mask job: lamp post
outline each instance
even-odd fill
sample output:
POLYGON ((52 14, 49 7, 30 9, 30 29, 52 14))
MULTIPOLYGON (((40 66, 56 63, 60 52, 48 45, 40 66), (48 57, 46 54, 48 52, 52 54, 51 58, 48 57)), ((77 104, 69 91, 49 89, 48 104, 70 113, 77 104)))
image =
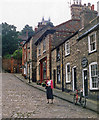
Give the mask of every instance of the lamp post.
POLYGON ((30 65, 31 59, 29 59, 29 83, 31 83, 30 80, 30 65))

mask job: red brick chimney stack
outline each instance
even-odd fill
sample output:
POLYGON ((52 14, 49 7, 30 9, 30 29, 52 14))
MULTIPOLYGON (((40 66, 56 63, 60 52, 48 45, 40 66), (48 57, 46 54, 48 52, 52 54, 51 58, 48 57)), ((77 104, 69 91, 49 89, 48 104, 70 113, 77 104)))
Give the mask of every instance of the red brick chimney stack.
POLYGON ((91 8, 91 10, 94 10, 94 5, 92 5, 91 8))

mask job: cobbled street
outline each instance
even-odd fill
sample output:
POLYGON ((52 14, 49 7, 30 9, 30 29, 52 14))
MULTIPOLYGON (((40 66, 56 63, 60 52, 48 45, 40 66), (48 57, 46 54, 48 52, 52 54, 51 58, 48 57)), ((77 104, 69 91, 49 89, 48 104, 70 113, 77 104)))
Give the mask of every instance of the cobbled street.
POLYGON ((2 76, 2 112, 2 117, 5 118, 97 118, 97 114, 94 112, 83 108, 79 106, 75 106, 74 104, 64 101, 58 98, 54 97, 54 104, 46 104, 46 93, 43 92, 28 85, 21 81, 12 74, 7 73, 3 73, 2 76))

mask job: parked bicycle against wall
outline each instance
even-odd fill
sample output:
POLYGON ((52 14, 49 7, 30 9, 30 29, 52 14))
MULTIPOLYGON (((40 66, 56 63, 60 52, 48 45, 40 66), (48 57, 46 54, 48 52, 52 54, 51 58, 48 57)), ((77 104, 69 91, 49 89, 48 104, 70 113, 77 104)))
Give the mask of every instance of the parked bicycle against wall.
POLYGON ((78 93, 79 95, 78 90, 73 91, 75 92, 73 98, 73 102, 75 105, 79 103, 81 106, 85 108, 86 106, 86 96, 83 96, 83 90, 80 90, 80 97, 79 97, 78 93))

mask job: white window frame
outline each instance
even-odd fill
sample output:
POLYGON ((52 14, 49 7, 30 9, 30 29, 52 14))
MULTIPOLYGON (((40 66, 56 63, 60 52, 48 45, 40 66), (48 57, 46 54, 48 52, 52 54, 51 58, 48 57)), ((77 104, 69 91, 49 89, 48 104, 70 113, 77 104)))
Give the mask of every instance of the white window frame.
POLYGON ((95 51, 96 51, 96 32, 92 32, 92 33, 88 35, 88 41, 89 53, 91 53, 95 51), (95 49, 93 50, 91 50, 90 39, 90 35, 91 37, 94 33, 95 35, 95 49))
POLYGON ((70 43, 71 42, 67 41, 65 43, 65 56, 69 55, 70 53, 70 43), (68 49, 67 47, 68 44, 68 49))
MULTIPOLYGON (((98 68, 98 66, 97 62, 94 62, 90 64, 89 67, 89 71, 90 83, 90 90, 98 90, 99 88, 98 87, 96 88, 92 88, 92 84, 91 71, 91 67, 92 65, 96 65, 96 63, 98 68)), ((98 77, 98 75, 96 76, 98 77)), ((99 78, 97 78, 97 79, 98 79, 99 78)))
POLYGON ((43 54, 46 50, 46 42, 44 38, 43 43, 43 54))
POLYGON ((74 66, 72 69, 72 75, 73 87, 73 92, 75 90, 74 87, 74 69, 78 67, 74 66))
POLYGON ((38 56, 42 55, 41 54, 41 46, 39 42, 38 47, 38 56), (40 53, 39 51, 40 49, 40 53))
POLYGON ((67 66, 71 64, 69 63, 67 63, 66 66, 66 77, 65 75, 66 79, 66 83, 70 83, 71 81, 71 71, 70 69, 70 74, 69 72, 70 76, 69 81, 68 78, 67 66))

